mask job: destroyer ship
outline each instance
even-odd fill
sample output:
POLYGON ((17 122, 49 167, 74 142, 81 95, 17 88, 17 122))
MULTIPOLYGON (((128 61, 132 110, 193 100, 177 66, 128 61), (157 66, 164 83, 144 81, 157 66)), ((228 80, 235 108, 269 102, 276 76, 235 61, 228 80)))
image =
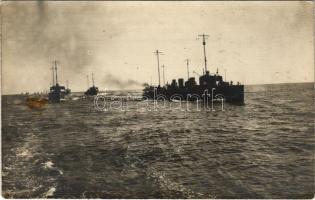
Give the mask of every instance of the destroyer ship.
MULTIPOLYGON (((203 35, 199 35, 202 39, 203 48, 204 54, 204 67, 203 74, 199 76, 199 83, 198 85, 194 77, 189 77, 188 60, 187 61, 187 68, 188 76, 186 81, 182 78, 172 80, 171 84, 166 84, 164 79, 164 86, 161 86, 160 81, 160 76, 159 55, 160 53, 157 49, 155 53, 157 56, 158 70, 159 82, 159 86, 146 85, 143 91, 143 98, 154 99, 165 98, 169 100, 178 99, 191 101, 202 100, 206 97, 213 100, 223 100, 227 102, 239 105, 244 105, 244 86, 238 82, 234 85, 232 81, 228 82, 220 75, 217 68, 216 73, 210 73, 207 68, 206 47, 206 38, 209 36, 204 34, 203 35)), ((163 67, 163 79, 164 77, 164 65, 163 67)))
POLYGON ((92 87, 89 87, 89 79, 87 75, 88 90, 84 93, 86 96, 92 96, 97 95, 99 90, 98 91, 98 87, 95 87, 94 80, 94 76, 92 72, 92 85, 93 83, 92 87))
POLYGON ((58 103, 65 98, 66 92, 65 86, 59 85, 58 81, 57 66, 57 61, 53 61, 54 65, 51 69, 52 71, 53 83, 51 87, 50 86, 50 91, 48 96, 49 102, 54 103, 58 103))

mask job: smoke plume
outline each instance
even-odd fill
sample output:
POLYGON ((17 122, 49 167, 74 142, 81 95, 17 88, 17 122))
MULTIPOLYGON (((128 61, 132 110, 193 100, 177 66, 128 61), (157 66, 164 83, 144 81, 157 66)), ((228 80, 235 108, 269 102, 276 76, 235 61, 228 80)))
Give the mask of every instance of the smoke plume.
POLYGON ((102 82, 102 84, 106 86, 106 88, 123 89, 127 89, 138 88, 143 86, 143 83, 137 81, 132 79, 122 80, 113 75, 109 73, 107 73, 104 78, 102 82))

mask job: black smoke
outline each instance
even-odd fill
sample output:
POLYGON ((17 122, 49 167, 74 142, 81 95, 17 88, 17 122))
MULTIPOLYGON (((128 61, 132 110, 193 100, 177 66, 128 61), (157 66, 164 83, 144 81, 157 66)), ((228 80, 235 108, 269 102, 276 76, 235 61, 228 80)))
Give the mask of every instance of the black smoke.
POLYGON ((106 73, 105 77, 103 79, 102 84, 105 85, 106 88, 123 89, 128 89, 139 88, 143 87, 143 83, 137 81, 129 78, 125 80, 123 80, 109 73, 106 73))

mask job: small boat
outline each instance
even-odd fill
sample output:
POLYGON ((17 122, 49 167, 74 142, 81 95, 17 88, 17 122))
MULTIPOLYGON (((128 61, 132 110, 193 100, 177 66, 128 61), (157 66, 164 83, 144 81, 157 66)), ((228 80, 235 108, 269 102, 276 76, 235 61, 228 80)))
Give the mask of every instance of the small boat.
POLYGON ((29 108, 34 109, 42 109, 48 102, 49 101, 45 98, 37 97, 28 97, 26 101, 26 104, 29 108))

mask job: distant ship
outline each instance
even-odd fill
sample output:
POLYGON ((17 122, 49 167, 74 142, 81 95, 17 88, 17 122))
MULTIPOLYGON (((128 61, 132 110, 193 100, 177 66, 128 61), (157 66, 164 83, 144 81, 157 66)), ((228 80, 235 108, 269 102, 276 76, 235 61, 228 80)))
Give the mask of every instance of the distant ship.
POLYGON ((71 93, 71 89, 69 89, 68 80, 66 82, 66 86, 65 93, 66 95, 70 95, 71 93))
POLYGON ((95 87, 94 82, 94 76, 92 72, 92 85, 93 83, 92 87, 89 87, 89 80, 87 75, 87 81, 89 89, 88 87, 88 89, 84 94, 88 96, 93 96, 97 95, 99 90, 98 91, 98 87, 95 87))
MULTIPOLYGON (((242 105, 244 104, 244 86, 238 82, 237 84, 233 84, 233 82, 226 82, 219 73, 217 68, 217 72, 212 74, 207 70, 206 45, 206 40, 207 35, 203 34, 204 35, 198 35, 203 38, 204 56, 204 62, 205 64, 203 74, 199 76, 199 85, 195 82, 195 77, 189 77, 188 62, 187 59, 187 64, 188 80, 184 82, 184 78, 179 78, 177 82, 174 78, 170 84, 166 84, 164 79, 164 86, 161 87, 160 82, 160 76, 159 55, 160 53, 157 49, 155 53, 157 56, 158 66, 159 84, 158 86, 146 85, 143 91, 143 96, 147 98, 153 99, 157 99, 159 95, 165 97, 170 100, 173 97, 181 98, 183 100, 195 101, 198 98, 202 100, 205 95, 210 98, 212 98, 215 100, 220 100, 222 99, 227 102, 242 105)), ((163 67, 163 79, 164 77, 164 65, 163 67)))
POLYGON ((63 100, 66 94, 65 87, 60 85, 59 85, 58 81, 57 68, 57 61, 54 61, 54 66, 50 69, 52 69, 53 83, 51 87, 50 86, 50 91, 48 96, 49 102, 54 103, 58 103, 62 100, 63 100))

